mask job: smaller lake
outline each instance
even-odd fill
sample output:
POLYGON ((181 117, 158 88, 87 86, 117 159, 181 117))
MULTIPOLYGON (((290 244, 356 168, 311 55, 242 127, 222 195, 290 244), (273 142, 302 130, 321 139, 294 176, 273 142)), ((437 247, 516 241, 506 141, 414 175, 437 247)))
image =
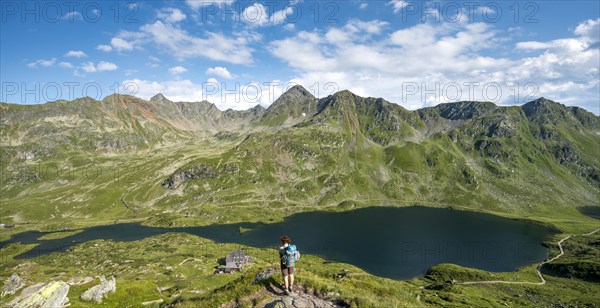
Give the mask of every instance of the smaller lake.
POLYGON ((542 261, 548 256, 548 250, 542 245, 556 230, 536 224, 481 213, 424 207, 370 207, 346 212, 311 212, 296 214, 286 218, 283 222, 270 224, 254 223, 243 223, 181 228, 150 227, 135 223, 116 224, 86 228, 81 232, 61 239, 38 240, 45 232, 31 231, 15 234, 10 240, 0 243, 0 249, 11 243, 40 244, 37 248, 19 255, 18 258, 29 258, 53 252, 63 252, 73 245, 92 240, 101 239, 117 241, 133 241, 169 232, 184 232, 219 242, 240 244, 262 248, 277 248, 280 235, 289 235, 302 253, 319 255, 328 260, 353 264, 374 275, 396 279, 407 279, 424 275, 431 266, 442 263, 451 263, 491 271, 514 271, 520 267, 542 261), (240 234, 240 227, 248 230, 240 234))

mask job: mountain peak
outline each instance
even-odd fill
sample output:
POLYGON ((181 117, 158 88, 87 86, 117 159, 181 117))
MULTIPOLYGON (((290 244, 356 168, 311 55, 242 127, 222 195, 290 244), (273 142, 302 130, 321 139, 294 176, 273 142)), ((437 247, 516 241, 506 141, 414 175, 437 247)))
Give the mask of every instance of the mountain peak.
POLYGON ((309 98, 314 99, 314 96, 307 90, 302 86, 300 85, 295 85, 287 90, 286 92, 282 94, 280 98, 277 100, 284 99, 304 99, 309 98))
POLYGON ((538 123, 547 124, 554 124, 565 121, 570 122, 572 127, 577 124, 571 120, 576 120, 582 125, 600 134, 600 117, 590 112, 578 107, 568 107, 560 103, 541 97, 533 101, 527 103, 521 106, 522 110, 529 119, 538 123))
POLYGON ((538 104, 536 105, 545 104, 558 104, 557 102, 550 100, 544 97, 539 97, 541 98, 536 99, 525 104, 525 105, 530 104, 538 104))
POLYGON ((164 102, 170 102, 162 93, 158 93, 150 99, 151 102, 155 102, 159 103, 164 102))
POLYGON ((262 105, 258 104, 253 107, 249 109, 252 111, 262 111, 266 110, 262 105))
POLYGON ((360 97, 358 96, 349 90, 345 89, 337 92, 333 94, 334 97, 341 98, 353 98, 360 97))
POLYGON ((315 113, 316 109, 316 98, 308 91, 300 85, 295 85, 289 89, 270 105, 260 120, 261 124, 269 126, 292 126, 302 121, 306 118, 315 113))
POLYGON ((357 98, 363 99, 365 98, 360 97, 348 90, 341 90, 321 100, 318 107, 319 112, 326 108, 335 106, 340 107, 346 105, 354 105, 357 98))
POLYGON ((306 101, 314 101, 315 97, 308 91, 300 85, 295 85, 284 93, 277 99, 273 103, 268 109, 280 108, 284 105, 295 104, 306 101))
POLYGON ((143 101, 143 100, 137 97, 131 95, 114 93, 112 94, 107 96, 102 100, 105 102, 139 102, 143 101))
POLYGON ((548 115, 557 111, 565 107, 565 106, 559 103, 547 99, 543 97, 537 99, 529 102, 525 104, 521 107, 525 114, 529 117, 537 115, 548 115))

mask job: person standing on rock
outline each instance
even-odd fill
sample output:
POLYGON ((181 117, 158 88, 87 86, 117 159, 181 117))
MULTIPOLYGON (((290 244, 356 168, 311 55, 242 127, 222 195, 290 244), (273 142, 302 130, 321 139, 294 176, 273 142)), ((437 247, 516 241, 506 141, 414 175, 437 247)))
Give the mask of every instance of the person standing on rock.
POLYGON ((287 236, 283 236, 281 239, 281 243, 282 245, 279 250, 280 260, 281 258, 281 269, 284 281, 285 292, 288 293, 293 292, 294 280, 294 272, 297 253, 295 245, 291 245, 291 239, 287 236))

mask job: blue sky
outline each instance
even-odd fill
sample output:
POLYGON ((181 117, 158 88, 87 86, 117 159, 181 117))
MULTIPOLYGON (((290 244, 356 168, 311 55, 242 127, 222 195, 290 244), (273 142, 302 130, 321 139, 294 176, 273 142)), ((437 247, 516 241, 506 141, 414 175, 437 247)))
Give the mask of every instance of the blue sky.
POLYGON ((159 92, 173 100, 198 101, 207 99, 221 108, 245 109, 260 103, 267 106, 290 85, 301 84, 320 97, 346 88, 360 95, 382 97, 411 109, 457 100, 488 100, 500 105, 520 104, 541 96, 569 105, 579 106, 600 114, 600 30, 600 9, 598 1, 472 1, 319 1, 297 0, 286 1, 190 0, 188 1, 74 2, 70 8, 68 2, 2 1, 0 37, 0 78, 2 83, 0 100, 16 103, 41 103, 59 98, 70 99, 87 95, 99 99, 118 91, 147 99, 159 92))

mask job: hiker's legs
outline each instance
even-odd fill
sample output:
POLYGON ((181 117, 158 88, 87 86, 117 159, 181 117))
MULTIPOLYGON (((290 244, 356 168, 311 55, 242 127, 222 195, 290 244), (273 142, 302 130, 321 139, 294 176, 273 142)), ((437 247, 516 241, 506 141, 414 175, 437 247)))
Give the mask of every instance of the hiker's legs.
POLYGON ((294 285, 294 274, 290 274, 289 277, 289 283, 291 289, 294 285))
POLYGON ((287 290, 289 285, 289 282, 288 275, 284 275, 284 284, 285 290, 287 290))

